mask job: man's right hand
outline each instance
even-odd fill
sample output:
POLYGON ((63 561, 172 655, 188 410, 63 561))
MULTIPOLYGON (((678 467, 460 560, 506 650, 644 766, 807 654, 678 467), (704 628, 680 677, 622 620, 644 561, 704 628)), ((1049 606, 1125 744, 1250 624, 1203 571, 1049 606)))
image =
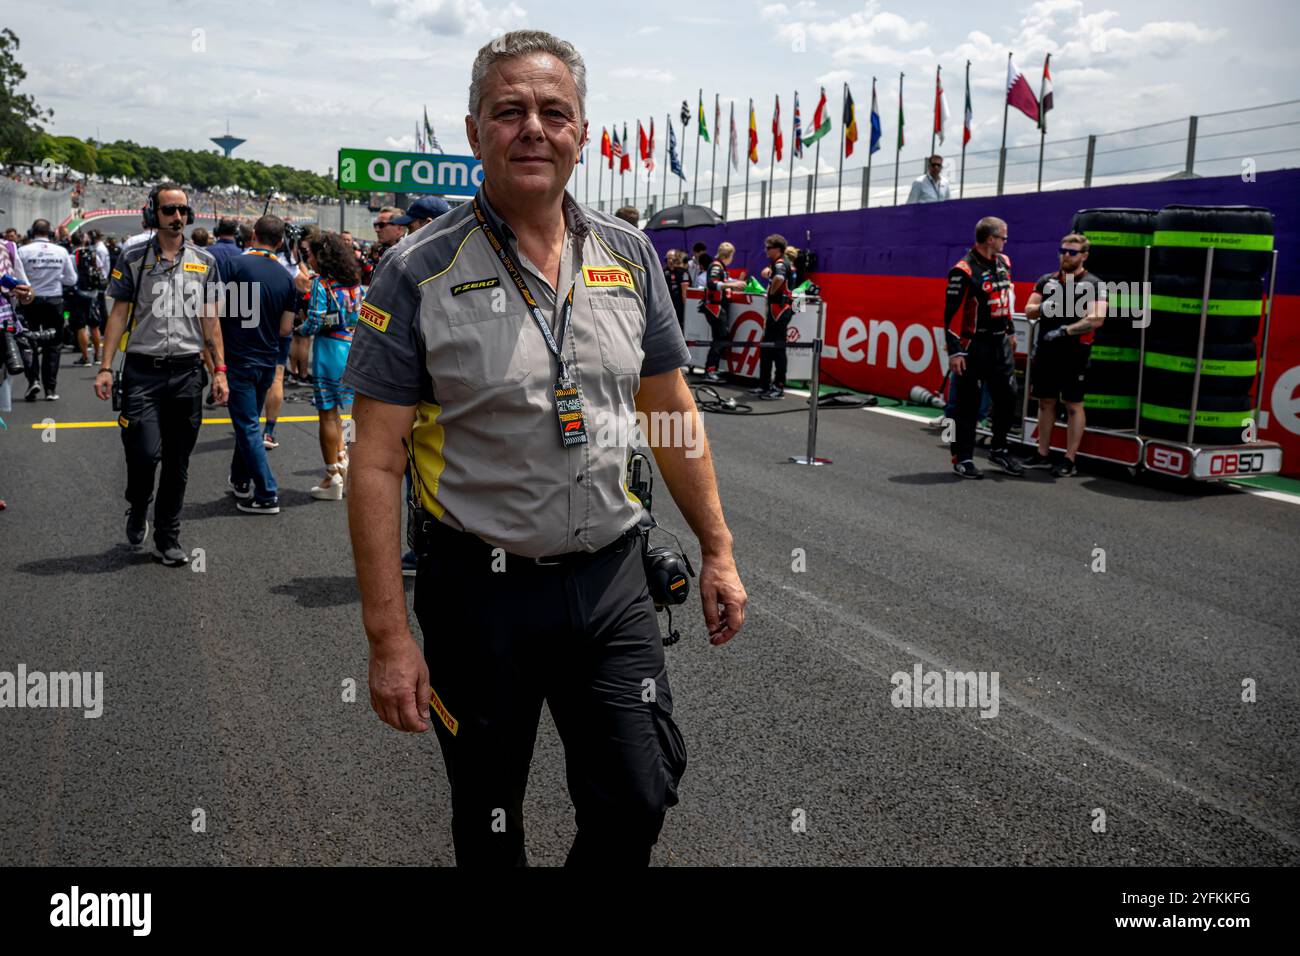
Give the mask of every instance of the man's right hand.
POLYGON ((950 357, 949 362, 950 371, 956 375, 960 375, 964 374, 966 361, 965 356, 958 355, 950 357))
POLYGON ((409 732, 425 732, 430 728, 428 723, 431 692, 429 673, 423 655, 409 631, 404 637, 395 638, 383 644, 371 644, 369 667, 369 685, 372 708, 385 723, 399 730, 409 732))
POLYGON ((101 400, 107 400, 111 397, 112 381, 112 375, 111 371, 101 370, 97 373, 94 383, 94 391, 97 397, 101 400))

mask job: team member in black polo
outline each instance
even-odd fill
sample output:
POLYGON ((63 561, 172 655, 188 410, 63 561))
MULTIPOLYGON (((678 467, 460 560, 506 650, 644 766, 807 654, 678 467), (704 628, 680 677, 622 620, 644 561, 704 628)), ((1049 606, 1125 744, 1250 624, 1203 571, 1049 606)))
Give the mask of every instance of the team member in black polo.
POLYGON ((1007 437, 1015 405, 1013 383, 1014 327, 1012 323, 1010 260, 1002 251, 1008 238, 1008 224, 995 217, 986 217, 977 222, 974 247, 949 270, 944 316, 944 323, 950 369, 957 383, 955 440, 951 443, 953 471, 962 478, 983 478, 972 460, 982 383, 988 387, 992 402, 992 445, 989 460, 1014 477, 1023 475, 1023 467, 1009 453, 1007 437), (959 319, 956 332, 952 327, 954 317, 959 319))
MULTIPOLYGON (((764 343, 783 343, 787 341, 787 331, 793 315, 790 287, 793 274, 785 255, 788 243, 780 234, 767 236, 765 247, 770 264, 761 273, 769 282, 766 294, 767 311, 763 339, 764 343)), ((760 386, 749 391, 765 400, 776 400, 783 397, 788 361, 787 351, 783 348, 763 348, 760 357, 760 386)))
POLYGON ((128 333, 121 381, 123 394, 119 425, 128 465, 126 536, 132 547, 141 547, 148 532, 147 509, 152 498, 158 463, 162 463, 155 509, 155 555, 168 567, 188 564, 188 555, 179 542, 179 521, 188 474, 188 461, 201 425, 203 370, 199 352, 206 347, 214 363, 213 389, 216 402, 225 403, 227 389, 218 306, 219 277, 213 256, 184 239, 183 227, 194 218, 183 188, 166 182, 151 189, 144 216, 147 225, 157 230, 155 236, 123 253, 111 275, 107 294, 115 300, 105 334, 103 363, 93 385, 99 398, 109 400, 112 388, 112 362, 123 334, 128 333))
POLYGON ((680 414, 697 442, 654 450, 662 477, 702 546, 699 588, 712 644, 728 641, 742 626, 745 601, 698 416, 681 371, 688 355, 653 248, 640 229, 577 204, 564 190, 586 138, 585 67, 572 45, 539 31, 516 31, 481 48, 473 66, 466 134, 486 177, 475 199, 407 238, 388 253, 363 306, 344 381, 356 389, 349 518, 370 656, 371 705, 387 724, 406 731, 426 731, 431 703, 451 789, 456 856, 461 865, 525 864, 522 802, 542 703, 545 699, 561 735, 578 830, 568 862, 604 866, 646 865, 685 766, 685 746, 672 718, 672 695, 636 532, 644 509, 626 490, 627 437, 601 437, 612 418, 632 412, 680 414), (409 440, 419 504, 429 513, 430 546, 420 558, 414 605, 425 638, 423 655, 411 636, 399 567, 399 501, 409 440))
POLYGON ((730 278, 727 270, 734 257, 735 247, 731 242, 720 242, 715 258, 706 269, 705 293, 701 308, 711 328, 712 343, 706 358, 706 381, 721 382, 723 377, 718 370, 724 348, 716 343, 727 341, 730 335, 729 291, 741 291, 746 287, 743 281, 730 278))

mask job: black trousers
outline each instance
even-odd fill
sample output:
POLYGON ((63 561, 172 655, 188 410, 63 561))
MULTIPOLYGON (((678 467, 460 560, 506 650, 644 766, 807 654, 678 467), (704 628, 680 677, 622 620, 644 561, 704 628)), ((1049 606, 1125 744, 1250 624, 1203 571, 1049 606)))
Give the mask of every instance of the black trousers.
POLYGON ((647 865, 668 808, 678 802, 677 788, 687 762, 683 740, 674 722, 662 640, 644 575, 639 538, 629 538, 575 566, 540 566, 530 559, 504 554, 505 569, 493 571, 493 551, 477 537, 442 529, 434 553, 420 558, 415 588, 415 611, 424 635, 424 651, 435 697, 430 716, 440 743, 452 794, 452 830, 458 866, 527 866, 522 806, 543 700, 548 705, 564 745, 568 788, 576 813, 577 832, 566 866, 640 867, 647 865))
POLYGON ((179 520, 187 482, 189 458, 201 427, 204 368, 196 355, 191 361, 158 366, 148 359, 127 353, 124 366, 122 407, 118 421, 127 462, 128 478, 125 496, 132 509, 146 509, 153 496, 158 464, 162 463, 154 512, 155 542, 161 546, 179 542, 179 520))
POLYGON ((60 297, 38 297, 28 304, 20 307, 24 327, 31 329, 54 329, 57 334, 49 341, 41 343, 32 349, 25 370, 29 386, 40 381, 47 394, 56 392, 64 324, 63 313, 64 299, 60 297))
MULTIPOLYGON (((782 348, 763 348, 760 357, 760 385, 766 387, 774 385, 785 388, 788 359, 787 349, 782 348), (775 366, 775 379, 771 376, 775 366)), ((774 317, 770 306, 764 330, 762 342, 787 342, 787 329, 793 316, 793 310, 787 306, 774 317)))
POLYGON ((1015 406, 1014 369, 1014 342, 1005 335, 990 336, 976 335, 971 341, 966 358, 965 372, 956 378, 955 440, 951 446, 954 463, 972 459, 983 384, 988 386, 991 400, 992 449, 1007 448, 1007 436, 1015 406))
POLYGON ((711 309, 705 309, 705 316, 709 324, 712 335, 712 342, 705 363, 706 370, 717 370, 719 366, 725 347, 715 343, 728 341, 730 337, 730 326, 729 311, 726 305, 718 306, 718 314, 714 315, 711 309))

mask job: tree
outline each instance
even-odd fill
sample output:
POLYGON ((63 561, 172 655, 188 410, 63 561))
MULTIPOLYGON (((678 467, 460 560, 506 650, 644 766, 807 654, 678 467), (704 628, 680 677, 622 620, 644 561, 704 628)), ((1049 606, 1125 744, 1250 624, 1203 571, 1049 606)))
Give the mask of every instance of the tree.
POLYGON ((26 79, 26 73, 15 56, 20 44, 18 37, 7 27, 0 30, 0 160, 10 161, 37 160, 43 158, 38 155, 39 137, 43 130, 40 124, 54 115, 50 111, 41 109, 30 95, 20 94, 17 87, 26 79))

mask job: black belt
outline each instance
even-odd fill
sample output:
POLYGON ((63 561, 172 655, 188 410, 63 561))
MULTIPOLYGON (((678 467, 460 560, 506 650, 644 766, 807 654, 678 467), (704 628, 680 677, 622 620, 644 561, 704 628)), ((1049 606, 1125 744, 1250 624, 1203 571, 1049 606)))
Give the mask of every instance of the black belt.
MULTIPOLYGON (((623 550, 641 532, 637 523, 609 543, 594 551, 575 551, 556 555, 531 558, 506 552, 507 557, 529 564, 544 567, 562 567, 573 568, 592 563, 606 556, 623 550)), ((491 557, 494 547, 472 533, 458 531, 439 521, 432 524, 435 537, 444 542, 451 548, 468 550, 481 553, 485 560, 491 557)))
POLYGON ((201 354, 158 356, 140 354, 127 351, 125 360, 129 363, 152 368, 190 368, 201 364, 201 354))

